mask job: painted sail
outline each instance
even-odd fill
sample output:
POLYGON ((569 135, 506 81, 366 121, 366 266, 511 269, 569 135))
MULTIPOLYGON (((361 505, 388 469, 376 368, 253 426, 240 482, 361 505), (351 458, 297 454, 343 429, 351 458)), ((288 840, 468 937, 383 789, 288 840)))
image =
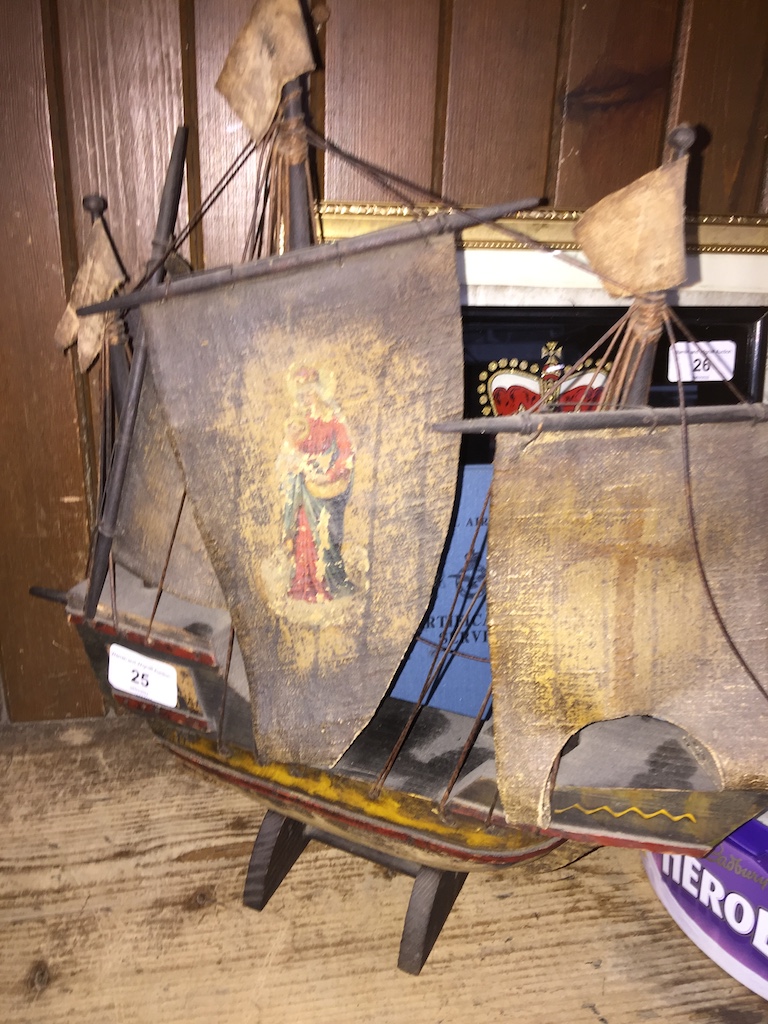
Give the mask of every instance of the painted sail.
POLYGON ((431 423, 461 412, 463 385, 461 322, 453 237, 418 240, 228 285, 212 291, 150 304, 142 309, 153 375, 185 477, 189 500, 231 613, 250 683, 256 747, 261 759, 325 767, 335 763, 379 705, 427 607, 451 517, 458 463, 458 438, 433 433, 431 423))
MULTIPOLYGON (((708 847, 767 803, 768 703, 734 655, 718 625, 701 581, 686 509, 680 426, 544 433, 535 438, 498 434, 489 531, 488 601, 490 650, 494 684, 494 729, 499 789, 507 820, 599 835, 621 833, 708 847), (656 786, 639 778, 620 788, 609 785, 610 765, 601 763, 598 788, 564 791, 555 775, 562 748, 582 727, 627 716, 649 716, 685 730, 690 745, 702 745, 715 774, 708 793, 663 770, 663 750, 648 752, 656 786)), ((768 479, 768 425, 763 421, 689 424, 692 489, 702 564, 732 640, 759 681, 768 681, 768 542, 762 522, 768 479)))

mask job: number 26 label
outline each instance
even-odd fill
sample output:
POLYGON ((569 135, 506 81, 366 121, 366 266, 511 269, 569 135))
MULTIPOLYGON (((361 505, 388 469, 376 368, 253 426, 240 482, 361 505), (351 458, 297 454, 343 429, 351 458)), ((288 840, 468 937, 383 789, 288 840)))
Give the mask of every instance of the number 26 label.
POLYGON ((685 382, 698 381, 724 381, 733 379, 735 364, 736 343, 731 340, 698 342, 676 342, 669 352, 668 367, 668 380, 675 383, 678 379, 685 382))
POLYGON ((178 701, 177 669, 166 662, 151 658, 117 644, 112 644, 109 653, 108 681, 113 688, 141 699, 171 708, 176 708, 178 701))

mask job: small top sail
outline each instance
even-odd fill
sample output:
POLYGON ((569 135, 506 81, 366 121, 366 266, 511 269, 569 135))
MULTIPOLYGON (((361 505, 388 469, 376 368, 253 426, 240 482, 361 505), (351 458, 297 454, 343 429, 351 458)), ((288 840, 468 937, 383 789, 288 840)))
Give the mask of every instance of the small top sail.
POLYGON ((585 212, 575 227, 575 234, 593 269, 601 275, 605 289, 614 297, 643 295, 676 287, 685 281, 684 196, 688 157, 684 156, 641 177, 624 188, 605 197, 585 212))
POLYGON ((277 110, 283 86, 305 73, 313 70, 315 65, 299 0, 258 0, 249 18, 233 44, 215 86, 243 122, 256 143, 260 142, 268 131, 277 110))
POLYGON ((86 372, 99 354, 114 317, 107 313, 81 319, 77 316, 76 309, 89 303, 109 298, 125 280, 125 272, 116 254, 103 221, 99 217, 91 227, 82 263, 75 278, 67 306, 56 328, 54 339, 59 348, 66 349, 77 341, 78 361, 81 372, 86 372))

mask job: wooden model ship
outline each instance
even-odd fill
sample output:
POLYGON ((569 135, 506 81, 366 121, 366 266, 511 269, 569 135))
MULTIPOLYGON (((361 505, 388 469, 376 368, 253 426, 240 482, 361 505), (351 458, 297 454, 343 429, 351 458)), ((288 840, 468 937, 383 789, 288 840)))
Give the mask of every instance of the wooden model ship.
MULTIPOLYGON (((621 198, 632 235, 663 236, 630 272, 625 252, 602 263, 600 209, 585 217, 583 245, 609 289, 635 298, 614 331, 577 366, 564 366, 557 342, 546 345, 535 367, 509 358, 493 363, 478 384, 487 416, 465 421, 464 361, 454 236, 471 223, 510 215, 532 201, 481 211, 440 213, 404 227, 331 244, 310 245, 313 210, 295 199, 282 221, 288 252, 226 268, 165 279, 183 170, 183 132, 171 160, 150 270, 144 286, 80 313, 127 312, 131 370, 119 345, 104 348, 112 370, 104 429, 116 422, 115 447, 105 440, 103 507, 88 579, 67 594, 67 606, 110 702, 143 715, 172 750, 206 771, 254 791, 270 808, 252 856, 245 901, 262 908, 310 837, 343 847, 417 876, 399 965, 418 972, 469 870, 502 868, 544 854, 566 838, 684 852, 703 852, 768 805, 766 694, 768 549, 759 518, 768 477, 765 408, 750 402, 710 408, 652 410, 647 406, 648 368, 660 334, 674 342, 681 329, 662 294, 681 283, 683 156, 621 198), (474 465, 459 435, 474 432, 494 438, 474 465), (472 705, 461 684, 470 669, 491 684, 472 705), (470 644, 484 634, 486 600, 490 662, 470 644), (742 567, 739 591, 727 587, 732 565, 742 567)), ((282 154, 291 176, 305 157, 282 154)))

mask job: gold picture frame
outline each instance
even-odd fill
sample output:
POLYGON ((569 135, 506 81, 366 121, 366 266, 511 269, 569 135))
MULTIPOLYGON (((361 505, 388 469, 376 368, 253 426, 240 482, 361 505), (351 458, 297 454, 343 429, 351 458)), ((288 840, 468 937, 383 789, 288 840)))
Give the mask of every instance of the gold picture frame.
MULTIPOLYGON (((510 230, 524 233, 540 244, 559 250, 580 250, 574 236, 574 228, 581 215, 581 211, 562 211, 543 209, 523 212, 496 224, 479 225, 463 232, 462 245, 466 248, 495 249, 526 249, 524 242, 510 234, 510 230)), ((694 253, 736 253, 768 256, 768 217, 754 217, 727 215, 686 218, 687 251, 694 253)), ((403 223, 438 212, 437 206, 414 207, 368 203, 322 202, 317 206, 325 241, 335 241, 403 223)))

